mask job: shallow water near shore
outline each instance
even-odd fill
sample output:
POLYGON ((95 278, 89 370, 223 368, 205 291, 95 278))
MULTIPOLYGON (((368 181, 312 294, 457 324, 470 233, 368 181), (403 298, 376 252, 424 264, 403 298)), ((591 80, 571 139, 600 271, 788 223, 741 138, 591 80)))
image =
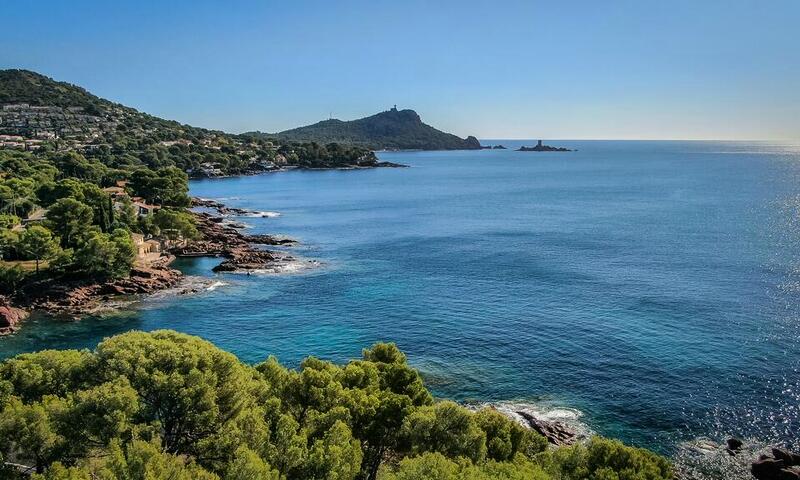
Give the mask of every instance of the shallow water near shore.
MULTIPOLYGON (((579 149, 569 153, 493 151, 379 153, 381 160, 406 164, 413 168, 345 171, 301 171, 191 182, 192 195, 221 200, 230 206, 281 214, 270 218, 242 218, 250 233, 275 233, 297 238, 302 244, 288 251, 320 265, 285 275, 213 275, 210 270, 219 259, 184 259, 175 264, 185 272, 220 282, 193 295, 159 297, 145 301, 139 310, 68 323, 37 316, 11 337, 0 339, 0 357, 46 348, 90 348, 104 337, 132 329, 170 328, 201 336, 253 363, 273 354, 292 367, 309 354, 339 362, 358 356, 361 349, 377 341, 397 341, 437 395, 462 401, 527 403, 575 412, 592 431, 671 454, 680 443, 704 436, 719 440, 735 434, 764 443, 799 443, 800 423, 800 232, 797 228, 800 187, 800 146, 761 143, 553 141, 548 143, 579 149)), ((519 142, 485 141, 515 147, 519 142)))

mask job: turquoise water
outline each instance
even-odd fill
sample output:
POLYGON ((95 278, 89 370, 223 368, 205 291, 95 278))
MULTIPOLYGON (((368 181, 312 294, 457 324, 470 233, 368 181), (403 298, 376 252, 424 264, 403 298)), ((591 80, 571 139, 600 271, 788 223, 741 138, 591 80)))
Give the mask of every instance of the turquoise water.
POLYGON ((183 261, 178 265, 187 273, 217 278, 225 284, 196 296, 151 298, 139 310, 69 324, 36 317, 14 336, 0 340, 0 357, 42 348, 91 347, 104 337, 130 329, 169 328, 200 335, 254 363, 273 353, 290 366, 309 353, 339 362, 359 355, 360 349, 380 340, 396 341, 438 395, 460 400, 521 401, 574 408, 594 431, 665 451, 681 440, 706 435, 722 438, 733 433, 766 441, 796 442, 800 428, 800 327, 798 297, 798 235, 794 222, 799 206, 800 147, 787 145, 699 142, 563 142, 557 144, 580 149, 572 153, 525 153, 509 151, 380 153, 381 159, 407 164, 413 168, 354 171, 304 171, 192 182, 193 195, 221 199, 232 206, 281 212, 278 218, 246 218, 253 232, 285 233, 302 241, 294 254, 323 262, 320 268, 289 275, 212 275, 213 258, 183 261))

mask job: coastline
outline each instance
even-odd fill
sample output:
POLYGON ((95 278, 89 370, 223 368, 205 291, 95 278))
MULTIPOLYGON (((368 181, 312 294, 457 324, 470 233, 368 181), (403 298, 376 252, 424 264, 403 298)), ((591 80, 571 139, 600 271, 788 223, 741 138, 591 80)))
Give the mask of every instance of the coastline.
POLYGON ((177 289, 176 294, 181 295, 199 292, 198 285, 182 285, 189 280, 182 272, 171 267, 172 263, 179 257, 220 257, 225 259, 213 269, 214 272, 245 273, 268 271, 275 273, 294 270, 286 266, 301 261, 288 253, 264 249, 263 246, 290 246, 298 244, 296 240, 267 234, 248 235, 241 232, 245 225, 229 221, 229 217, 273 217, 275 212, 257 212, 231 207, 213 200, 192 198, 192 208, 212 209, 216 214, 191 210, 202 238, 172 249, 153 261, 136 264, 128 277, 100 282, 95 282, 82 279, 46 279, 26 286, 11 298, 0 295, 0 336, 10 335, 22 328, 25 320, 34 312, 42 312, 53 317, 77 321, 83 316, 116 311, 148 296, 171 289, 177 289))
POLYGON ((188 180, 201 180, 231 178, 246 176, 252 176, 264 174, 279 173, 298 170, 316 171, 335 170, 343 171, 360 170, 368 170, 378 168, 410 168, 409 165, 400 164, 386 161, 378 161, 370 165, 350 165, 338 167, 307 167, 292 165, 255 169, 230 174, 208 175, 190 175, 188 180))
MULTIPOLYGON (((286 273, 304 269, 306 265, 298 266, 300 260, 284 252, 266 250, 256 246, 289 246, 297 244, 296 240, 266 234, 246 235, 240 232, 244 225, 227 221, 227 217, 235 216, 250 217, 268 217, 274 212, 254 212, 244 209, 229 207, 220 202, 193 197, 190 208, 205 208, 216 211, 217 215, 189 210, 194 215, 201 238, 190 242, 187 246, 170 250, 167 255, 145 265, 135 265, 128 277, 99 283, 80 279, 46 279, 27 286, 12 296, 0 296, 0 337, 12 334, 20 329, 25 320, 34 312, 42 312, 51 316, 76 321, 82 317, 100 312, 112 312, 141 298, 179 286, 185 279, 183 273, 169 266, 179 257, 224 257, 223 261, 212 271, 231 273, 286 273)), ((315 168, 287 166, 249 170, 230 175, 190 176, 190 180, 230 178, 300 170, 364 170, 378 168, 407 168, 409 166, 386 161, 377 161, 373 164, 315 168)), ((196 289, 189 287, 185 291, 180 289, 179 294, 193 293, 196 289)), ((307 261, 309 267, 315 266, 317 262, 307 261)))

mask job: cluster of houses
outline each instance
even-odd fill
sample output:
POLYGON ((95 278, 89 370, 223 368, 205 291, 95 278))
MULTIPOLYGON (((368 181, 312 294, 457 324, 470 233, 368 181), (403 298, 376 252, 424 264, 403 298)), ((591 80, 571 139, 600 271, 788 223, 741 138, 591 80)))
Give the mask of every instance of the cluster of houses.
POLYGON ((42 147, 43 139, 39 138, 27 138, 17 135, 0 135, 0 148, 8 148, 22 150, 36 150, 42 147))
MULTIPOLYGON (((16 134, 24 133, 26 138, 45 140, 57 138, 76 139, 96 138, 100 136, 103 130, 112 130, 116 128, 116 123, 105 118, 85 113, 83 107, 36 106, 25 103, 3 105, 0 111, 0 133, 16 134)), ((28 140, 24 145, 1 145, 10 148, 27 148, 28 140)))
MULTIPOLYGON (((111 196, 113 206, 115 210, 121 209, 126 204, 125 199, 130 200, 135 209, 137 216, 142 217, 154 214, 161 206, 149 204, 140 197, 132 197, 128 195, 125 189, 128 182, 125 180, 120 180, 113 186, 102 189, 111 196)), ((172 246, 172 243, 179 244, 183 241, 174 241, 167 245, 167 241, 152 238, 136 233, 131 233, 133 242, 136 247, 138 260, 143 261, 158 258, 161 254, 162 248, 172 246)), ((47 217, 47 209, 43 208, 35 208, 26 218, 22 220, 22 224, 14 228, 21 229, 29 225, 38 224, 44 222, 47 217)))

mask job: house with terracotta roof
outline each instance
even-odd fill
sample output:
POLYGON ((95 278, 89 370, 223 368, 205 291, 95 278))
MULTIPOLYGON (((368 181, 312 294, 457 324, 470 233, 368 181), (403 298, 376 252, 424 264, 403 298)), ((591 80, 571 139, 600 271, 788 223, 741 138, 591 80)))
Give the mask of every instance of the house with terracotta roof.
POLYGON ((160 206, 148 204, 142 199, 136 199, 132 202, 138 216, 147 216, 152 214, 156 211, 161 208, 160 206))

